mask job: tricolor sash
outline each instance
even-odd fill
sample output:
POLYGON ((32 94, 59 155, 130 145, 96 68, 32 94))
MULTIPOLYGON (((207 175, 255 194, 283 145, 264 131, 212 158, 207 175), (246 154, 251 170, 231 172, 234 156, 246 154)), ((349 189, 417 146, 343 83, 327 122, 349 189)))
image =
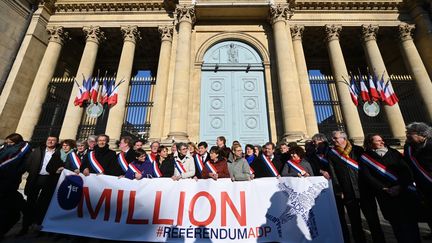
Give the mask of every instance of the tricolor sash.
POLYGON ((159 162, 155 161, 151 164, 153 164, 153 169, 156 176, 157 178, 158 176, 158 178, 163 176, 163 175, 160 170, 158 164, 158 163, 159 162))
POLYGON ((135 173, 142 174, 141 171, 133 164, 131 163, 127 166, 135 173))
POLYGON ((126 159, 125 154, 124 152, 120 152, 117 157, 117 160, 120 166, 124 172, 126 172, 128 168, 128 163, 126 159))
POLYGON ((279 176, 279 174, 276 168, 272 162, 273 161, 271 161, 263 154, 262 156, 265 164, 270 171, 273 176, 275 177, 279 176))
POLYGON ((297 164, 290 160, 288 160, 287 163, 290 167, 294 169, 297 173, 301 174, 302 176, 306 174, 308 172, 299 164, 297 164))
POLYGON ((97 172, 99 174, 104 173, 104 169, 100 164, 96 158, 94 151, 90 151, 88 154, 88 158, 91 166, 92 166, 93 170, 97 172))
POLYGON ((334 154, 350 167, 357 171, 358 171, 359 167, 357 162, 354 160, 350 158, 340 154, 339 152, 334 149, 329 150, 334 154))
POLYGON ((152 158, 151 152, 149 155, 147 155, 148 158, 151 163, 154 163, 156 161, 153 159, 152 158))
POLYGON ((316 154, 319 159, 323 165, 328 165, 329 163, 330 162, 326 159, 324 154, 316 154))
POLYGON ((182 161, 176 160, 175 159, 175 164, 176 168, 180 174, 186 173, 186 170, 181 162, 182 161))
POLYGON ((72 164, 75 168, 76 169, 80 169, 81 165, 81 160, 77 154, 73 151, 68 155, 70 160, 71 160, 72 164))
POLYGON ((196 166, 196 167, 199 171, 200 175, 201 174, 203 169, 204 169, 204 164, 202 160, 202 157, 198 154, 197 153, 194 157, 195 162, 196 166))
POLYGON ((217 174, 217 170, 215 166, 209 161, 205 164, 206 168, 210 171, 209 172, 216 174, 217 174))
POLYGON ((255 172, 251 166, 249 166, 250 170, 250 174, 253 175, 251 174, 255 174, 255 172))
POLYGON ((30 149, 30 145, 26 142, 16 155, 8 159, 2 163, 1 162, 0 167, 3 167, 19 159, 25 155, 30 149))
POLYGON ((429 183, 432 183, 432 176, 429 172, 425 170, 414 156, 413 156, 412 152, 412 148, 413 147, 409 146, 407 148, 407 154, 411 162, 414 166, 418 173, 422 175, 429 183))

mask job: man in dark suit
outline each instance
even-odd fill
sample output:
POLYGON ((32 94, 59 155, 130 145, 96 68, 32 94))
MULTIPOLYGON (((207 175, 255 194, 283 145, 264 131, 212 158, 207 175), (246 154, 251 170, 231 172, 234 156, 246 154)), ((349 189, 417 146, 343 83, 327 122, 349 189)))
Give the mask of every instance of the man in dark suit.
POLYGON ((263 150, 263 151, 251 164, 251 166, 254 172, 254 178, 269 177, 279 177, 283 166, 283 163, 281 162, 279 157, 274 154, 275 150, 275 146, 273 142, 268 142, 264 145, 263 150))
POLYGON ((208 151, 207 152, 208 144, 205 142, 203 141, 198 144, 198 152, 197 154, 193 156, 195 164, 196 169, 195 172, 195 177, 199 179, 201 179, 201 173, 203 168, 200 167, 204 167, 206 162, 210 160, 210 157, 208 151), (201 164, 202 162, 202 166, 201 164))
POLYGON ((49 174, 46 169, 46 167, 52 156, 58 149, 58 138, 55 136, 49 136, 46 141, 45 145, 34 149, 30 155, 26 163, 26 169, 28 173, 27 181, 25 186, 24 193, 27 197, 27 201, 26 206, 24 212, 23 223, 22 228, 19 234, 26 234, 30 226, 34 223, 40 227, 43 220, 44 215, 42 215, 38 209, 38 201, 40 201, 40 193, 42 189, 46 184, 48 182, 49 174))

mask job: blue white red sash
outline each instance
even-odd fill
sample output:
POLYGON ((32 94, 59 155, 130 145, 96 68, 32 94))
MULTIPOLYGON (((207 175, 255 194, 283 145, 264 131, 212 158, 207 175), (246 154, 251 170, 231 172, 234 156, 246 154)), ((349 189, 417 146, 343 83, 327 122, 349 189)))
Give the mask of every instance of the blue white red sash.
POLYGON ((186 173, 186 170, 183 165, 181 161, 177 160, 175 160, 175 164, 176 168, 180 174, 186 173))
POLYGON ((194 156, 195 160, 194 158, 196 166, 196 167, 199 171, 199 173, 202 173, 202 171, 204 168, 204 164, 202 160, 202 157, 198 154, 197 154, 194 156))
POLYGON ((153 164, 153 169, 156 176, 157 178, 158 176, 158 178, 163 176, 163 175, 160 170, 158 166, 158 162, 156 161, 155 161, 151 164, 153 164))
POLYGON ((128 168, 128 163, 126 159, 125 154, 124 152, 120 152, 117 157, 117 160, 120 166, 124 172, 126 172, 128 168))
POLYGON ((250 174, 253 175, 251 174, 255 174, 255 172, 251 166, 249 166, 250 170, 250 174))
POLYGON ((88 155, 88 157, 90 164, 95 172, 99 174, 104 173, 104 169, 100 164, 96 158, 94 151, 90 151, 88 155))
POLYGON ((327 165, 329 164, 329 162, 325 157, 325 155, 321 154, 316 154, 319 159, 320 160, 322 164, 327 165))
POLYGON ((209 171, 211 173, 217 174, 217 170, 215 166, 209 161, 205 164, 206 167, 209 171))
POLYGON ((2 163, 1 162, 0 167, 6 166, 7 165, 17 160, 24 156, 30 149, 30 145, 26 142, 20 150, 16 155, 8 159, 2 163))
POLYGON ((306 174, 308 172, 299 164, 297 164, 290 160, 288 160, 287 163, 290 167, 294 169, 297 173, 301 174, 302 176, 306 174))
POLYGON ((127 166, 135 173, 142 174, 141 171, 133 164, 131 163, 127 166))
POLYGON ((357 172, 359 168, 359 167, 357 162, 354 160, 348 157, 342 155, 337 151, 334 149, 329 150, 333 153, 344 162, 350 167, 356 170, 357 172))
POLYGON ((409 146, 407 148, 407 154, 412 163, 416 169, 419 173, 420 174, 430 183, 432 183, 432 176, 429 172, 425 170, 414 156, 413 156, 412 152, 412 148, 413 147, 409 146))
POLYGON ((75 168, 76 169, 80 169, 81 165, 81 161, 78 155, 73 151, 68 155, 72 163, 75 168))
POLYGON ((155 161, 155 159, 152 159, 152 154, 150 154, 146 156, 148 157, 148 158, 151 163, 154 163, 155 161))
POLYGON ((279 176, 279 174, 276 168, 272 162, 273 161, 271 161, 263 154, 262 156, 265 164, 270 171, 273 176, 275 177, 279 176))

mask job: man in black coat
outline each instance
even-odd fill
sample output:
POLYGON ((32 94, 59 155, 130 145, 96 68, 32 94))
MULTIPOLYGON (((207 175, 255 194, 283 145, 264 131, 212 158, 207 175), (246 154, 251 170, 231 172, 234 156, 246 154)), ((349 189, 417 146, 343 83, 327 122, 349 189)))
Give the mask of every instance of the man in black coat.
POLYGON ((58 138, 54 136, 49 136, 46 141, 45 145, 34 149, 28 158, 26 162, 26 168, 28 175, 25 188, 24 193, 27 197, 27 201, 26 206, 24 212, 23 223, 22 228, 19 234, 25 234, 33 223, 40 225, 42 222, 43 218, 40 218, 37 207, 38 203, 40 199, 40 194, 41 190, 45 187, 48 182, 49 174, 46 169, 47 165, 51 158, 54 153, 59 150, 58 146, 58 138))
POLYGON ((117 158, 115 151, 111 150, 108 145, 109 137, 108 135, 102 134, 97 137, 97 144, 94 148, 94 151, 89 152, 87 157, 83 161, 81 166, 81 170, 83 174, 87 176, 91 173, 110 175, 115 176, 119 176, 124 174, 124 173, 119 164, 117 158))
POLYGON ((208 144, 205 142, 203 141, 198 144, 198 153, 193 156, 194 161, 196 170, 195 171, 195 176, 197 179, 201 179, 202 177, 202 172, 201 170, 204 169, 205 165, 210 159, 210 157, 208 151, 207 152, 208 144), (200 170, 199 167, 204 167, 200 170), (202 166, 201 164, 202 162, 202 166))
POLYGON ((263 150, 263 152, 252 162, 250 166, 251 166, 254 172, 254 178, 269 177, 279 177, 281 171, 283 167, 283 163, 281 162, 279 157, 274 154, 275 150, 275 146, 272 142, 268 142, 264 145, 263 150))
MULTIPOLYGON (((137 160, 137 155, 134 149, 133 148, 133 139, 129 136, 124 136, 120 138, 119 149, 122 151, 117 155, 118 157, 117 162, 119 162, 119 156, 124 156, 125 160, 126 158, 127 165, 131 163, 136 160, 137 160)), ((126 168, 122 170, 125 172, 127 171, 127 166, 126 168)))

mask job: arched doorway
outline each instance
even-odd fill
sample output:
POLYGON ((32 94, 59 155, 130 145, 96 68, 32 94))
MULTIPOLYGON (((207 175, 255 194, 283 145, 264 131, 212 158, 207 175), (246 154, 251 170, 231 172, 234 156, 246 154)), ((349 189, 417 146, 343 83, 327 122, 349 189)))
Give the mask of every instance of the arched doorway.
POLYGON ((214 144, 217 136, 226 136, 229 145, 234 140, 239 140, 242 145, 249 143, 254 144, 262 144, 269 141, 268 118, 265 92, 263 66, 262 60, 259 54, 250 46, 244 43, 237 41, 225 41, 212 46, 205 54, 203 60, 201 82, 200 129, 200 140, 209 142, 209 144, 214 144))

